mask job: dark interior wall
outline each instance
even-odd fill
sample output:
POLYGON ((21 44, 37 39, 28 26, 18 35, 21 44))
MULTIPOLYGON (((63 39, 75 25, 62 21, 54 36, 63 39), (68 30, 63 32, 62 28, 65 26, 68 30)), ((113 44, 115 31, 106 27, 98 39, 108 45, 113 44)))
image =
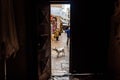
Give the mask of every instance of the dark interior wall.
POLYGON ((13 1, 14 9, 14 13, 16 26, 18 38, 19 40, 20 48, 18 52, 15 57, 14 59, 12 55, 7 61, 7 79, 10 80, 38 80, 37 77, 38 79, 37 69, 38 71, 37 66, 37 62, 36 45, 36 21, 35 17, 36 19, 35 10, 36 0, 28 0, 30 1, 24 0, 13 0, 14 2, 13 1))
POLYGON ((24 0, 13 0, 14 12, 15 21, 17 33, 19 41, 20 47, 20 48, 15 57, 11 56, 7 61, 7 79, 10 80, 38 80, 37 77, 38 79, 37 69, 38 71, 37 67, 37 63, 36 46, 36 31, 35 33, 36 27, 36 21, 35 17, 36 19, 35 10, 36 0, 28 0, 30 1, 24 0))
MULTIPOLYGON (((37 56, 37 36, 39 36, 43 34, 48 34, 47 38, 48 42, 47 43, 41 42, 39 43, 42 44, 47 44, 48 49, 46 51, 45 49, 45 54, 43 53, 41 54, 44 54, 46 58, 43 59, 46 59, 45 64, 47 64, 48 65, 43 67, 45 67, 45 70, 43 72, 46 74, 42 80, 47 78, 46 75, 49 77, 50 75, 50 70, 48 74, 47 72, 51 69, 50 68, 50 56, 48 60, 48 54, 50 51, 50 41, 49 36, 50 38, 49 31, 51 29, 46 29, 49 28, 49 17, 47 17, 48 18, 48 22, 47 26, 46 26, 45 21, 46 23, 46 19, 44 21, 44 19, 46 16, 46 15, 42 15, 40 14, 40 17, 43 17, 43 22, 45 25, 39 25, 41 22, 39 24, 39 20, 36 18, 39 17, 38 12, 36 15, 36 8, 37 10, 36 4, 37 6, 37 0, 29 0, 29 2, 26 0, 13 0, 14 11, 15 23, 17 31, 18 41, 19 39, 20 48, 15 57, 12 55, 7 61, 7 80, 38 80, 38 68, 37 64, 38 60, 37 56), (37 25, 37 21, 38 21, 38 23, 37 25), (37 31, 38 28, 38 33, 37 31)), ((40 5, 45 5, 40 3, 40 5)), ((44 9, 44 7, 43 8, 40 9, 44 9)), ((48 16, 50 15, 46 14, 48 15, 48 16)))
MULTIPOLYGON (((38 76, 37 75, 37 57, 35 53, 36 49, 35 44, 36 39, 34 33, 35 35, 35 29, 34 31, 35 23, 35 14, 34 16, 35 5, 33 0, 29 0, 29 2, 26 0, 12 0, 13 2, 13 6, 12 4, 13 8, 15 21, 16 32, 17 30, 17 35, 19 43, 19 50, 16 54, 14 58, 14 55, 13 55, 7 59, 7 80, 36 80, 38 76)), ((4 74, 3 69, 4 65, 1 61, 1 67, 2 65, 1 70, 1 74, 4 78, 4 74)), ((3 80, 2 78, 1 80, 3 80)))
MULTIPOLYGON (((2 45, 0 42, 0 78, 1 80, 4 79, 4 60, 2 56, 3 52, 4 54, 3 48, 5 47, 1 47, 2 45)), ((0 11, 2 10, 1 6, 2 7, 0 4, 0 11)), ((0 32, 0 36, 3 36, 1 34, 1 30, 0 32)), ((1 15, 3 13, 0 13, 0 17, 1 15)), ((1 18, 0 20, 0 25, 1 23, 1 18)), ((0 41, 1 42, 2 42, 1 38, 0 41)), ((0 3, 1 5, 1 0, 0 3)))
POLYGON ((36 4, 36 0, 28 0, 30 1, 25 0, 25 6, 24 4, 25 8, 24 6, 25 10, 25 15, 26 29, 26 36, 27 34, 26 39, 26 44, 27 58, 27 74, 28 72, 27 79, 30 80, 38 80, 38 74, 37 71, 38 73, 37 69, 38 71, 37 67, 38 69, 37 65, 37 61, 38 63, 37 58, 37 51, 36 53, 37 49, 37 48, 36 44, 37 46, 36 38, 37 34, 36 36, 36 12, 35 14, 36 10, 36 6, 35 8, 36 4))
POLYGON ((77 1, 72 0, 71 7, 71 21, 72 45, 72 55, 71 53, 72 58, 71 67, 72 73, 96 73, 106 73, 107 71, 108 62, 107 61, 108 54, 108 50, 110 35, 111 17, 113 13, 114 7, 114 1, 112 0, 107 1, 103 0, 92 1, 90 0, 80 0, 79 2, 77 1))
POLYGON ((109 57, 109 67, 110 65, 109 70, 110 75, 113 75, 114 80, 119 80, 120 78, 120 45, 119 47, 120 43, 120 29, 119 24, 120 26, 120 19, 119 21, 120 16, 119 18, 120 8, 119 10, 120 6, 120 1, 118 0, 116 0, 115 5, 114 13, 111 20, 111 37, 110 41, 111 39, 110 43, 111 41, 110 45, 110 49, 109 52, 110 50, 109 54, 110 52, 109 57))
POLYGON ((19 41, 19 46, 20 48, 18 52, 17 52, 15 57, 13 56, 10 57, 7 61, 7 80, 12 80, 10 79, 16 80, 23 79, 21 80, 26 80, 27 78, 27 61, 26 57, 27 59, 26 50, 26 27, 25 20, 24 5, 24 0, 13 0, 14 14, 15 20, 15 24, 17 32, 17 36, 19 41))

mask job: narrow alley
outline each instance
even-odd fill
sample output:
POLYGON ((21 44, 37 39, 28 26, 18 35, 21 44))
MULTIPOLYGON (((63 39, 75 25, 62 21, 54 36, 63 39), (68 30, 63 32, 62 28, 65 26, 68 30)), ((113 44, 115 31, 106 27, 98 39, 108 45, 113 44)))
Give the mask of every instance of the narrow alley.
MULTIPOLYGON (((62 35, 59 36, 59 41, 53 40, 55 41, 51 41, 51 66, 52 70, 51 68, 52 73, 52 77, 53 76, 57 75, 58 76, 66 74, 70 73, 69 72, 69 45, 68 47, 66 43, 67 39, 67 34, 64 32, 60 34, 62 35), (58 49, 63 48, 65 52, 65 57, 63 52, 62 51, 59 55, 59 57, 57 57, 57 55, 58 53, 52 49, 56 48, 55 47, 58 49)), ((69 80, 70 79, 66 79, 69 77, 65 78, 65 80, 69 80)), ((61 80, 61 78, 59 79, 61 80)))
POLYGON ((67 77, 59 77, 69 73, 69 58, 70 50, 69 52, 70 40, 70 34, 69 36, 70 32, 70 4, 51 4, 51 10, 50 8, 51 13, 50 17, 51 23, 51 76, 54 77, 54 80, 69 80, 69 79, 68 75, 67 77))

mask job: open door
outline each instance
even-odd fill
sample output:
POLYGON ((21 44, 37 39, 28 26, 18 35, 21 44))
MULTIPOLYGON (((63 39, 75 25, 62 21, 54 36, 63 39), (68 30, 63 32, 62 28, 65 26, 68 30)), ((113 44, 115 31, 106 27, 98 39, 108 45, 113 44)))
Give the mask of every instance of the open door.
POLYGON ((69 76, 68 74, 69 74, 70 56, 69 58, 70 54, 70 4, 60 3, 51 3, 50 6, 50 17, 51 33, 51 74, 52 78, 59 80, 63 79, 65 80, 69 80, 69 76), (63 75, 68 75, 67 77, 63 75))
POLYGON ((49 11, 49 2, 45 2, 43 1, 41 2, 37 2, 36 11, 36 15, 37 15, 36 17, 37 21, 36 19, 37 23, 36 21, 37 25, 36 31, 37 33, 37 52, 38 68, 38 74, 39 80, 48 80, 51 74, 51 68, 50 64, 51 66, 50 58, 51 60, 50 54, 51 56, 50 51, 51 51, 50 46, 50 29, 49 14, 50 16, 49 11))
MULTIPOLYGON (((67 74, 69 73, 69 57, 70 39, 67 40, 67 29, 70 29, 70 4, 63 4, 61 9, 64 8, 61 14, 64 14, 61 16, 56 16, 52 14, 51 13, 51 2, 39 1, 38 2, 36 8, 36 25, 37 25, 36 29, 37 41, 37 49, 38 65, 38 74, 39 80, 48 80, 52 75, 56 75, 58 74, 60 76, 64 74, 64 73, 67 74), (55 38, 55 34, 54 36, 54 40, 52 40, 52 26, 55 22, 56 19, 57 26, 55 30, 59 32, 59 38, 55 38), (56 66, 55 64, 53 68, 52 66, 54 61, 59 61, 54 63, 58 63, 60 62, 60 65, 57 65, 61 70, 58 69, 58 73, 55 69, 55 65, 56 66), (57 54, 57 50, 56 52, 55 47, 58 51, 58 53, 59 55, 56 55, 57 54), (52 56, 52 52, 54 52, 53 54, 55 53, 55 55, 53 55, 52 56), (60 41, 63 43, 56 43, 60 41), (66 12, 63 11, 67 11, 67 15, 66 12), (52 21, 50 20, 51 18, 52 20, 52 21), (53 24, 50 23, 54 22, 53 23, 53 24), (54 19, 52 18, 55 17, 54 19), (62 47, 60 46, 63 45, 62 47), (54 45, 58 45, 56 46, 54 45), (62 58, 62 62, 61 60, 62 58), (54 67, 54 71, 53 69, 54 67), (55 74, 54 72, 55 70, 55 74), (64 18, 65 17, 67 18, 64 18), (59 53, 60 51, 60 54, 59 53), (55 60, 56 59, 58 60, 55 60)), ((52 6, 53 8, 53 5, 52 6)))

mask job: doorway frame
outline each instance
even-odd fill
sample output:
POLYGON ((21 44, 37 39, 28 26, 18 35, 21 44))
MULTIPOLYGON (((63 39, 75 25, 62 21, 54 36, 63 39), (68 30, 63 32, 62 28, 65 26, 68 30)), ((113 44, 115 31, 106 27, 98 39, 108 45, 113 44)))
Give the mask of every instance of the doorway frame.
MULTIPOLYGON (((71 12, 71 0, 65 0, 65 1, 61 0, 58 1, 57 0, 55 1, 55 0, 51 0, 49 1, 49 6, 50 6, 51 4, 70 4, 70 28, 71 28, 71 14, 72 12, 71 12)), ((72 63, 72 56, 71 55, 73 54, 71 52, 72 52, 72 48, 71 48, 72 41, 71 40, 72 38, 71 38, 71 33, 70 32, 69 73, 71 73, 71 70, 72 70, 72 65, 71 64, 72 63)), ((50 9, 51 9, 51 7, 49 7, 50 9, 49 9, 49 13, 50 13, 50 9)), ((50 32, 51 32, 51 25, 50 25, 50 32)), ((51 61, 51 58, 50 61, 51 61)), ((51 37, 50 38, 51 39, 51 37)), ((51 42, 51 40, 50 41, 51 42)), ((50 45, 51 46, 51 44, 50 45)), ((51 15, 51 14, 50 14, 51 15)), ((49 16, 50 17, 50 16, 49 16)), ((49 19, 50 20, 50 19, 49 19)), ((50 22, 50 21, 49 21, 50 22)), ((51 35, 50 36, 51 36, 51 35)), ((51 53, 50 54, 51 54, 51 53)))

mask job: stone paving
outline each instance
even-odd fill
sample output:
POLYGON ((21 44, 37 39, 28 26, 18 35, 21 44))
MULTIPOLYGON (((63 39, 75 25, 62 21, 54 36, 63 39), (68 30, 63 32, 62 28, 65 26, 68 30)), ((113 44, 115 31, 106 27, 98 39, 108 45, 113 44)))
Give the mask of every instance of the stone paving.
MULTIPOLYGON (((53 40, 55 41, 51 41, 51 66, 52 70, 51 68, 51 74, 54 75, 62 75, 70 73, 69 72, 69 46, 66 45, 67 37, 66 33, 64 31, 59 38, 59 41, 53 40), (52 49, 56 47, 57 49, 62 48, 64 48, 65 52, 65 56, 64 57, 62 51, 57 59, 57 52, 52 49)), ((55 77, 57 78, 53 80, 69 80, 69 77, 63 77, 59 79, 59 77, 55 77)))

